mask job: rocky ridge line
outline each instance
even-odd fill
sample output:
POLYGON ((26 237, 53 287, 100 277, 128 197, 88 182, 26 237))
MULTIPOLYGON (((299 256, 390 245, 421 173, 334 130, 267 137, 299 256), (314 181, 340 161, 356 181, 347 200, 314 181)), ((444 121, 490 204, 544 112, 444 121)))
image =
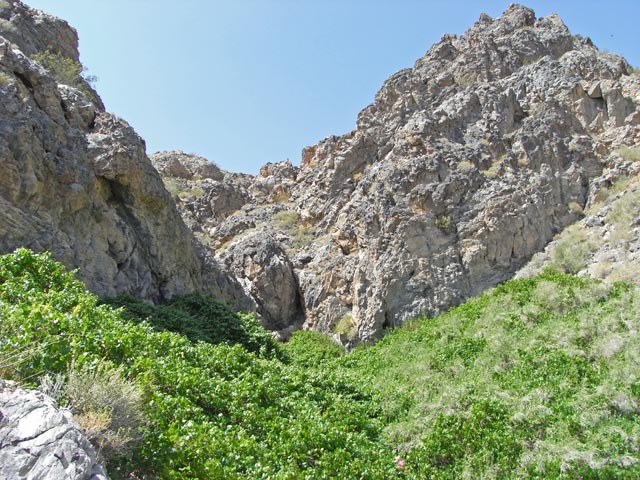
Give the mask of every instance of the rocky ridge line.
POLYGON ((346 135, 330 137, 303 151, 300 168, 287 162, 266 165, 255 178, 219 171, 210 178, 175 174, 181 163, 207 162, 176 151, 151 156, 167 183, 173 183, 180 210, 223 265, 229 267, 273 328, 308 328, 335 334, 345 343, 379 338, 383 331, 419 314, 435 314, 513 276, 516 271, 567 226, 578 220, 605 178, 625 174, 614 151, 624 145, 631 147, 640 141, 640 79, 622 57, 598 50, 588 38, 572 35, 556 14, 537 19, 533 10, 513 4, 497 20, 485 15, 462 36, 446 35, 412 66, 387 79, 372 104, 359 113, 356 129, 346 135), (267 301, 272 297, 296 299, 281 309, 267 301))

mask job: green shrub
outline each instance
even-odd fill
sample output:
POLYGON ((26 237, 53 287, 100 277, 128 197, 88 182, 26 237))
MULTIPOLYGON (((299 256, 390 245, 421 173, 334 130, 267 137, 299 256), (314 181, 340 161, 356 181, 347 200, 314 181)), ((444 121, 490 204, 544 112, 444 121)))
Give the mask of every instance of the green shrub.
POLYGON ((253 314, 236 313, 225 304, 208 295, 195 293, 176 297, 162 305, 153 305, 127 295, 123 295, 102 301, 110 306, 122 308, 122 317, 136 323, 147 322, 159 331, 166 330, 182 334, 194 342, 201 341, 216 344, 220 343, 241 344, 250 351, 270 357, 279 355, 279 346, 271 334, 264 329, 253 314))
POLYGON ((409 454, 407 460, 412 473, 419 478, 457 478, 474 477, 477 472, 490 472, 494 478, 508 478, 517 467, 522 448, 510 420, 510 409, 497 400, 483 399, 469 399, 461 411, 442 413, 436 418, 422 445, 409 454))
POLYGON ((566 229, 557 243, 552 250, 551 257, 553 267, 566 273, 575 274, 587 266, 588 262, 594 251, 598 248, 599 244, 598 240, 590 236, 583 226, 579 224, 574 224, 566 229))
POLYGON ((0 87, 5 87, 13 83, 13 77, 8 74, 4 72, 0 71, 0 87))
MULTIPOLYGON (((640 299, 637 289, 625 284, 612 285, 548 270, 536 277, 510 281, 437 317, 413 320, 410 329, 395 328, 374 346, 360 346, 347 355, 323 335, 298 331, 284 348, 283 359, 255 354, 238 343, 194 342, 181 335, 121 318, 125 311, 96 303, 96 298, 49 256, 21 250, 0 258, 0 359, 17 351, 6 371, 11 378, 31 384, 44 375, 78 373, 80 393, 93 381, 130 386, 144 398, 139 444, 131 444, 108 461, 111 478, 195 479, 200 478, 312 479, 319 478, 415 479, 488 478, 637 478, 639 471, 640 344, 637 340, 640 299)), ((84 420, 85 428, 103 431, 114 411, 97 405, 84 420)), ((186 297, 179 310, 197 316, 214 308, 207 298, 186 297)))
POLYGON ((454 80, 456 84, 465 89, 477 83, 478 81, 478 74, 474 71, 470 70, 463 74, 455 77, 454 80))
POLYGON ((630 161, 636 162, 640 161, 640 147, 636 146, 631 147, 629 146, 622 146, 615 150, 615 152, 621 155, 625 160, 630 161))
POLYGON ((67 85, 74 87, 91 97, 94 95, 86 85, 93 85, 97 81, 97 77, 86 74, 85 68, 80 64, 65 56, 47 50, 47 51, 33 55, 32 59, 40 64, 54 75, 58 82, 67 85))
MULTIPOLYGON (((394 478, 393 451, 378 441, 380 427, 370 395, 338 373, 309 371, 274 359, 260 358, 240 345, 194 343, 175 333, 155 330, 146 323, 135 324, 123 319, 120 312, 107 305, 97 305, 96 297, 85 292, 83 285, 47 254, 37 255, 23 249, 0 258, 0 355, 19 350, 23 353, 18 364, 11 369, 13 379, 31 383, 44 375, 66 374, 70 369, 79 372, 80 385, 73 391, 86 389, 94 365, 112 365, 120 379, 128 379, 140 388, 145 401, 140 443, 109 460, 108 469, 113 479, 136 478, 190 479, 199 478, 343 478, 394 478)), ((193 295, 173 303, 193 315, 215 312, 220 306, 204 298, 202 306, 193 295)), ((87 428, 103 429, 109 421, 109 410, 97 407, 83 420, 87 428)))
POLYGON ((623 240, 627 241, 631 240, 635 237, 634 230, 636 221, 640 207, 640 190, 630 190, 617 200, 611 209, 607 214, 606 218, 606 222, 614 225, 615 228, 610 237, 610 241, 616 241, 623 240))
POLYGON ((284 346, 284 350, 287 355, 295 364, 306 367, 311 367, 324 366, 333 360, 342 357, 345 353, 344 348, 328 336, 321 333, 309 331, 298 331, 293 334, 291 338, 284 346))
POLYGON ((435 221, 435 226, 443 232, 447 234, 453 233, 455 230, 455 223, 450 215, 441 214, 443 215, 438 215, 435 221))
POLYGON ((291 243, 294 248, 301 248, 309 244, 315 239, 316 230, 313 226, 301 222, 300 216, 296 211, 284 210, 275 214, 273 218, 276 227, 285 231, 291 237, 291 243))
POLYGON ((288 210, 284 210, 275 214, 273 218, 277 226, 283 229, 288 230, 292 230, 296 228, 300 220, 300 216, 297 212, 288 210))
POLYGON ((108 461, 116 455, 127 454, 141 439, 141 431, 144 421, 142 390, 138 384, 125 378, 123 366, 114 367, 104 362, 76 368, 72 365, 62 386, 59 396, 68 406, 89 439, 96 447, 102 458, 108 461))
POLYGON ((358 333, 357 326, 351 314, 346 314, 337 321, 333 326, 332 331, 337 334, 342 338, 347 341, 351 341, 356 339, 358 333))
POLYGON ((463 160, 456 164, 456 169, 462 171, 469 171, 476 167, 475 166, 474 163, 466 160, 463 160))
POLYGON ((438 317, 413 323, 410 329, 395 329, 374 346, 359 348, 338 362, 351 373, 351 378, 371 387, 374 398, 381 407, 385 441, 400 450, 408 478, 632 478, 640 460, 634 445, 640 437, 640 423, 637 413, 620 414, 620 409, 633 413, 637 400, 630 400, 639 376, 635 364, 640 355, 640 346, 631 339, 640 323, 635 312, 639 299, 635 289, 620 284, 612 286, 547 270, 537 277, 510 281, 438 317), (563 477, 561 467, 570 473, 563 477), (580 457, 591 463, 581 464, 580 457))

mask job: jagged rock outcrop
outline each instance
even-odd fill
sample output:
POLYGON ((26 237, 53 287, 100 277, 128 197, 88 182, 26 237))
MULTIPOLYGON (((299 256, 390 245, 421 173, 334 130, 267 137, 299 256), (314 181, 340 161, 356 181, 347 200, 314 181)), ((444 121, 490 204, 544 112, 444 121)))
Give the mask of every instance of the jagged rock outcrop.
POLYGON ((240 308, 259 312, 264 327, 281 332, 286 336, 288 331, 301 325, 304 317, 298 281, 289 257, 276 229, 266 228, 274 216, 286 209, 273 203, 273 198, 283 191, 284 185, 283 177, 291 182, 297 169, 288 162, 263 167, 264 176, 257 177, 223 171, 203 158, 177 151, 155 153, 150 156, 152 163, 163 176, 167 188, 172 192, 186 223, 212 251, 218 252, 214 260, 232 278, 237 279, 245 299, 240 308), (276 168, 277 175, 273 175, 270 168, 276 168))
MULTIPOLYGON (((231 250, 250 234, 253 242, 273 237, 259 232, 279 231, 294 270, 306 319, 305 328, 351 332, 354 341, 378 338, 383 330, 421 313, 434 314, 510 277, 561 230, 579 219, 593 192, 616 164, 608 155, 622 145, 634 145, 640 141, 640 79, 621 56, 599 51, 588 38, 572 35, 556 14, 540 19, 528 8, 512 4, 497 20, 485 15, 462 36, 446 35, 409 69, 402 70, 386 81, 373 102, 359 114, 356 130, 340 137, 334 136, 304 150, 300 168, 286 163, 266 166, 254 179, 244 179, 234 212, 226 208, 224 215, 208 214, 196 219, 213 249, 231 250)), ((233 188, 226 175, 212 191, 201 181, 195 182, 202 191, 200 200, 182 196, 182 210, 206 211, 197 205, 210 204, 208 193, 233 188)), ((252 283, 240 267, 232 270, 246 283, 252 283)))
POLYGON ((70 413, 56 407, 52 399, 42 393, 20 389, 11 383, 0 380, 0 479, 7 480, 109 480, 105 470, 98 462, 96 452, 79 427, 73 420, 70 413))
POLYGON ((32 8, 15 0, 3 0, 0 4, 0 30, 4 38, 15 45, 19 45, 22 52, 28 56, 49 51, 59 54, 74 61, 79 63, 79 53, 77 48, 78 40, 77 32, 65 21, 32 8))
POLYGON ((384 330, 420 313, 435 314, 513 275, 567 226, 580 219, 609 178, 626 169, 624 156, 613 153, 640 143, 640 79, 621 56, 599 51, 589 39, 572 35, 556 15, 538 19, 532 10, 512 4, 498 20, 484 15, 461 37, 446 35, 413 66, 392 76, 358 117, 356 130, 342 136, 333 136, 303 151, 300 168, 288 162, 265 165, 257 176, 229 173, 197 156, 168 151, 146 157, 144 143, 125 122, 105 112, 100 99, 81 78, 66 85, 30 57, 48 51, 77 62, 77 35, 67 24, 12 0, 0 3, 0 252, 20 246, 52 251, 56 258, 73 267, 92 290, 105 296, 124 291, 144 298, 160 299, 195 290, 209 291, 245 310, 258 310, 267 327, 285 332, 300 326, 338 334, 344 343, 378 338, 384 330), (164 186, 154 166, 164 175, 164 186))
POLYGON ((287 329, 293 325, 301 326, 303 319, 301 298, 297 279, 283 243, 277 239, 273 232, 267 230, 249 234, 231 245, 219 255, 227 271, 233 272, 240 280, 249 295, 256 300, 258 310, 263 318, 263 324, 270 329, 279 331, 287 329))
POLYGON ((72 82, 82 88, 60 83, 58 76, 29 57, 46 50, 74 62, 78 62, 77 33, 63 21, 28 7, 16 0, 0 2, 0 254, 21 246, 51 251, 55 258, 72 268, 79 268, 78 276, 96 293, 106 295, 127 292, 143 298, 158 300, 177 294, 201 290, 206 282, 208 291, 242 305, 253 305, 242 294, 237 282, 220 271, 215 261, 199 248, 146 154, 144 142, 126 122, 104 111, 101 101, 80 77, 72 82))
POLYGON ((534 255, 530 262, 517 272, 515 277, 520 278, 540 273, 544 268, 549 267, 572 274, 585 275, 610 281, 623 281, 640 285, 640 147, 629 148, 623 147, 609 156, 607 173, 593 182, 593 187, 587 207, 582 213, 584 218, 561 232, 546 247, 543 251, 534 255))

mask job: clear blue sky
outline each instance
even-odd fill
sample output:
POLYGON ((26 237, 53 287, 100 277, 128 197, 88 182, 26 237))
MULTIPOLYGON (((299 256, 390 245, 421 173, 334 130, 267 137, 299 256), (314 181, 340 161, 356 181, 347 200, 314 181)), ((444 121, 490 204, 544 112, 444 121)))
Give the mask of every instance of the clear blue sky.
MULTIPOLYGON (((264 163, 289 159, 298 165, 301 149, 329 135, 346 133, 355 127, 357 113, 371 101, 384 80, 399 69, 408 67, 445 33, 461 34, 472 25, 483 11, 494 17, 501 15, 511 1, 340 0, 25 0, 27 4, 64 18, 79 31, 81 61, 98 79, 97 88, 109 110, 127 120, 147 142, 148 152, 177 148, 204 156, 228 170, 255 174, 264 163)), ((524 1, 541 17, 556 11, 572 31, 591 38, 598 47, 624 55, 632 65, 640 66, 640 1, 565 0, 555 1, 524 1)))

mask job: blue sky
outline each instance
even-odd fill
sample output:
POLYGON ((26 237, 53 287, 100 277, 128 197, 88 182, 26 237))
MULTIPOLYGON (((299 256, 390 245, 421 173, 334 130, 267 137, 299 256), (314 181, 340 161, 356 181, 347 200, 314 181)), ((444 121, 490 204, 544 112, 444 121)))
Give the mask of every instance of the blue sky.
MULTIPOLYGON (((157 150, 178 149, 204 156, 230 171, 256 173, 263 164, 288 159, 298 165, 302 148, 333 134, 344 134, 354 128, 358 112, 370 103, 384 80, 399 69, 409 67, 446 33, 462 34, 484 12, 496 18, 508 7, 510 1, 344 0, 55 0, 24 0, 30 5, 63 18, 79 31, 81 61, 98 79, 97 88, 109 110, 127 120, 147 142, 149 154, 157 150)), ((539 1, 526 2, 540 17, 556 11, 574 33, 590 37, 598 47, 624 55, 631 64, 640 67, 640 1, 539 1)))

